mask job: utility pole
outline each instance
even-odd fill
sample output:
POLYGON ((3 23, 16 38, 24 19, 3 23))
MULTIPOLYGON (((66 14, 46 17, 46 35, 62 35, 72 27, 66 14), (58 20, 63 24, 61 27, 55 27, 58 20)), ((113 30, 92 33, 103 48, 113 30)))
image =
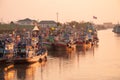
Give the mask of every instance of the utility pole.
POLYGON ((58 12, 56 13, 57 17, 57 24, 58 22, 58 12))
POLYGON ((3 19, 2 17, 0 23, 2 24, 3 23, 3 19))
POLYGON ((57 19, 57 27, 58 25, 58 12, 56 13, 57 19))

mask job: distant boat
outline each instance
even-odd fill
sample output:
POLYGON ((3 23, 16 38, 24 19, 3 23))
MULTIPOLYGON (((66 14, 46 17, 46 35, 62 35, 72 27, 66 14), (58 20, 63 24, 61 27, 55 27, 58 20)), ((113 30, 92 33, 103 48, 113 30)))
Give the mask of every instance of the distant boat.
POLYGON ((120 24, 119 24, 115 25, 115 26, 112 31, 115 33, 120 33, 120 24))

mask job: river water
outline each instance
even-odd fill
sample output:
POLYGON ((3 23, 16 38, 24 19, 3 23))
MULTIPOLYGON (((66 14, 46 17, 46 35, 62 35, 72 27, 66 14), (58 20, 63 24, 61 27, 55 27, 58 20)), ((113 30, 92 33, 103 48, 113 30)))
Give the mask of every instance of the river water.
MULTIPOLYGON (((71 52, 67 52, 67 53, 60 51, 62 52, 49 52, 48 60, 45 62, 39 63, 35 63, 30 65, 26 64, 14 65, 9 65, 13 67, 9 68, 9 66, 5 67, 0 67, 0 80, 120 80, 120 35, 116 35, 116 34, 112 32, 112 29, 106 29, 108 30, 104 30, 98 31, 98 36, 100 40, 100 41, 97 46, 85 52, 83 52, 79 50, 71 52)), ((2 65, 1 63, 0 66, 2 65)))

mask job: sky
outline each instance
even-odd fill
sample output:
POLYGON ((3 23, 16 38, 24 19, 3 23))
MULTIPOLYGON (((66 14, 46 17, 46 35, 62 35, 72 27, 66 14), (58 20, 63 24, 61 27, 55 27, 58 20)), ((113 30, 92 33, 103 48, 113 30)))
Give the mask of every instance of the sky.
POLYGON ((0 22, 5 22, 16 21, 22 19, 28 18, 38 20, 36 21, 47 20, 52 20, 57 21, 57 14, 55 13, 58 13, 58 21, 62 23, 68 22, 71 21, 79 21, 77 22, 86 21, 86 22, 89 21, 97 24, 101 24, 105 22, 111 22, 116 24, 116 23, 120 22, 120 0, 0 0, 0 22), (93 16, 96 16, 97 18, 98 19, 93 19, 93 16))

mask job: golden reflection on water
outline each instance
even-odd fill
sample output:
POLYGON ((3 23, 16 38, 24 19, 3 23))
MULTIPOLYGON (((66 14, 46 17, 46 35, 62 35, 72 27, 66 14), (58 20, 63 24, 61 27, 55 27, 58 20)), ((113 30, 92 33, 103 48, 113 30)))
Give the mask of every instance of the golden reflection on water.
POLYGON ((0 71, 1 77, 0 75, 0 80, 34 80, 35 78, 37 68, 41 68, 45 66, 46 62, 42 61, 44 62, 39 63, 39 62, 31 64, 15 64, 13 67, 13 64, 9 64, 7 66, 6 64, 2 66, 0 66, 0 71))

